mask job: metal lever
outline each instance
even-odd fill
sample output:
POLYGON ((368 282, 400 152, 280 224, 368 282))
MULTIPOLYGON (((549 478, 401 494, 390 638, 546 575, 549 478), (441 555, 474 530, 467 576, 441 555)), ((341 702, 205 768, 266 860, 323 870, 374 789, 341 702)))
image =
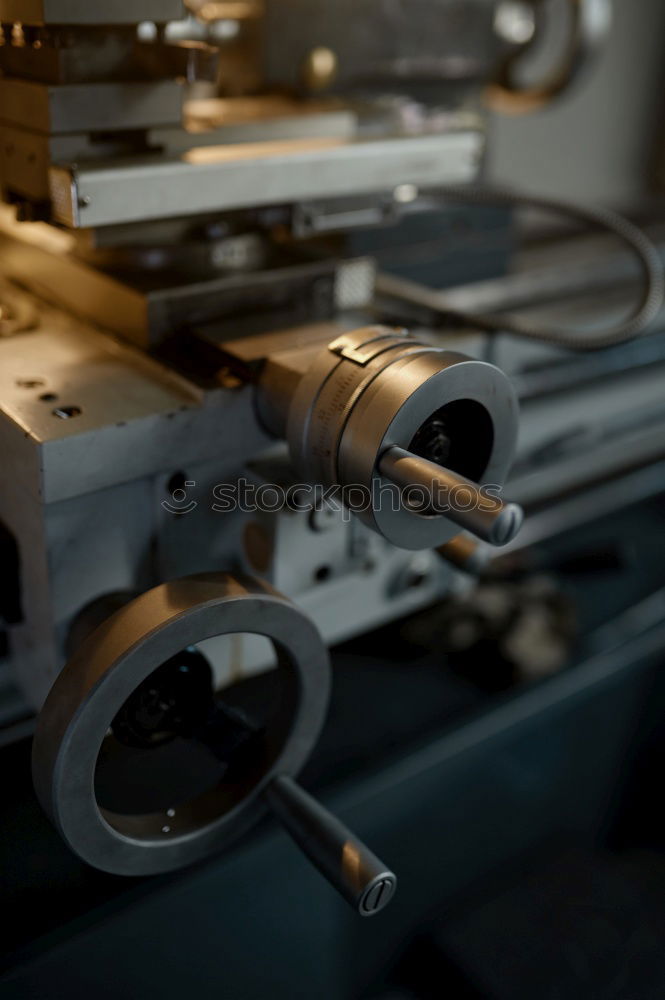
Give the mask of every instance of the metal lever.
POLYGON ((380 459, 378 467, 381 475, 402 489, 417 487, 423 489, 432 499, 432 508, 442 513, 451 521, 485 541, 495 546, 507 545, 518 534, 524 519, 522 508, 514 503, 504 503, 500 500, 482 493, 477 484, 446 468, 398 447, 391 447, 380 459), (432 495, 434 490, 450 495, 459 488, 471 494, 471 504, 462 508, 451 502, 443 512, 440 502, 432 495))
POLYGON ((379 912, 389 903, 396 889, 396 876, 360 841, 336 818, 289 777, 281 776, 272 781, 263 794, 279 820, 314 865, 339 893, 364 917, 372 916, 379 912))
POLYGON ((490 561, 490 551, 487 547, 467 533, 462 533, 436 549, 437 553, 444 559, 456 568, 472 576, 481 576, 486 569, 490 561))

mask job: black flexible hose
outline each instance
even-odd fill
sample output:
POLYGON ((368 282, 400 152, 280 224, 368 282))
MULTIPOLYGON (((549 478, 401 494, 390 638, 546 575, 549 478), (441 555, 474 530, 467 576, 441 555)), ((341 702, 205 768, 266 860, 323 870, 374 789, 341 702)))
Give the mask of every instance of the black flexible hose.
POLYGON ((443 201, 484 205, 505 205, 532 208, 568 217, 578 222, 601 228, 617 236, 637 256, 643 275, 643 293, 640 301, 628 318, 615 326, 591 335, 564 329, 535 327, 514 317, 489 314, 472 314, 446 308, 445 294, 441 296, 441 311, 452 320, 489 332, 505 332, 578 351, 590 351, 614 346, 633 339, 643 333, 659 313, 665 297, 665 279, 662 262, 655 246, 637 226, 613 211, 597 208, 584 208, 554 199, 522 194, 509 189, 488 187, 445 187, 438 189, 443 201))

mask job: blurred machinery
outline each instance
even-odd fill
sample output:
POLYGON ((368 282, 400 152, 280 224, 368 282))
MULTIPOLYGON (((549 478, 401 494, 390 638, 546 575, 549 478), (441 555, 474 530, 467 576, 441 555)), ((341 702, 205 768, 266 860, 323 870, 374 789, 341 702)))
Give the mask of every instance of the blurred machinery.
MULTIPOLYGON (((489 107, 526 112, 558 96, 579 76, 610 28, 609 4, 600 0, 570 3, 568 35, 557 66, 544 83, 522 85, 519 67, 544 31, 542 4, 499 0, 246 0, 181 4, 180 0, 0 0, 0 178, 5 205, 0 222, 0 446, 3 458, 0 518, 3 719, 7 741, 38 710, 33 766, 37 796, 77 856, 108 873, 143 875, 179 869, 233 843, 270 807, 317 866, 363 916, 381 911, 396 888, 394 872, 294 782, 315 745, 325 717, 330 679, 327 648, 456 595, 458 621, 475 598, 471 583, 499 546, 516 563, 527 546, 622 505, 628 474, 655 493, 665 437, 662 335, 634 339, 657 314, 663 294, 657 251, 632 225, 606 213, 572 213, 618 233, 638 256, 648 284, 637 311, 608 336, 594 332, 634 294, 635 270, 604 236, 580 236, 515 259, 514 196, 482 190, 489 107)), ((508 643, 528 676, 551 672, 566 654, 531 662, 529 628, 508 643)), ((546 616, 571 632, 568 610, 547 595, 546 616)))

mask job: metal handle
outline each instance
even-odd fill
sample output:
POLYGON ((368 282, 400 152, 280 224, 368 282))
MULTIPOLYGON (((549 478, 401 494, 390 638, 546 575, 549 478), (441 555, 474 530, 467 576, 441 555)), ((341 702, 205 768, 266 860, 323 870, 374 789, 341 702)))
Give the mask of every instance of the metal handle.
POLYGON ((380 458, 379 471, 384 477, 402 489, 418 487, 430 498, 430 505, 433 510, 443 514, 454 523, 494 546, 505 546, 518 534, 525 516, 518 504, 506 503, 481 491, 477 484, 454 472, 399 447, 392 447, 380 458), (465 496, 470 496, 470 503, 462 505, 456 501, 455 492, 463 489, 465 496), (445 496, 445 510, 437 494, 445 496))
POLYGON ((486 570, 490 560, 490 551, 487 547, 466 533, 462 533, 444 544, 438 547, 436 551, 440 556, 456 568, 472 576, 480 576, 486 570))
POLYGON ((271 782, 264 794, 274 813, 312 863, 340 894, 364 917, 372 916, 384 909, 393 896, 396 888, 396 876, 353 834, 336 818, 289 777, 281 776, 271 782))
POLYGON ((513 54, 506 59, 496 80, 487 91, 487 102, 495 110, 508 113, 526 113, 544 106, 568 89, 590 65, 601 50, 609 34, 612 20, 612 0, 567 0, 570 11, 570 31, 566 46, 558 65, 545 81, 537 85, 521 87, 515 80, 514 67, 524 53, 513 54))

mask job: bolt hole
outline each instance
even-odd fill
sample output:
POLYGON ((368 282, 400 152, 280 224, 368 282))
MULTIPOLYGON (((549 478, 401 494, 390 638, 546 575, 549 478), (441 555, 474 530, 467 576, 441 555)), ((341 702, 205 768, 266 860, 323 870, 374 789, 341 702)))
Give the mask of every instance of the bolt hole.
POLYGON ((40 401, 47 402, 53 402, 57 401, 58 397, 55 393, 48 392, 40 395, 39 397, 40 401))
POLYGON ((320 567, 315 571, 314 576, 314 580, 319 583, 322 583, 328 580, 332 576, 332 571, 330 566, 325 565, 320 567))
POLYGON ((494 426, 491 416, 482 404, 470 399, 460 399, 446 404, 428 418, 409 444, 409 450, 422 457, 462 475, 475 482, 479 482, 490 461, 494 444, 494 426))
POLYGON ((172 495, 178 491, 186 491, 187 476, 184 472, 180 471, 173 474, 169 480, 167 488, 172 495))
POLYGON ((430 574, 424 571, 413 571, 409 577, 408 577, 406 585, 408 590, 416 590, 422 588, 429 580, 430 574))
POLYGON ((66 407, 59 407, 53 410, 52 413, 56 418, 63 420, 68 420, 79 416, 82 412, 81 408, 74 406, 68 406, 66 407))
POLYGON ((44 380, 39 378, 25 378, 16 380, 16 385, 21 388, 30 389, 34 389, 42 387, 46 384, 44 380))

